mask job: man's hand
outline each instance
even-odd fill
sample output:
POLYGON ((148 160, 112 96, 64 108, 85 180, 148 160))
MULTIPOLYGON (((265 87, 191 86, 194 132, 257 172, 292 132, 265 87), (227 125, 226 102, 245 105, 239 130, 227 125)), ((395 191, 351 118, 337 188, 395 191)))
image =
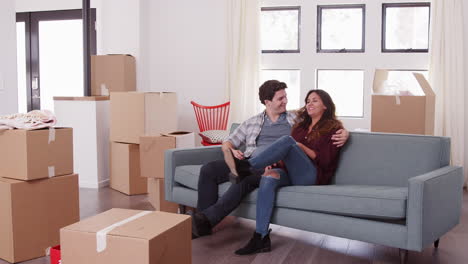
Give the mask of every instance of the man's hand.
POLYGON ((342 147, 347 141, 349 137, 349 131, 348 131, 345 129, 341 129, 337 131, 331 138, 334 142, 332 143, 338 147, 342 147))
POLYGON ((244 159, 244 153, 239 150, 235 149, 232 143, 228 141, 225 141, 222 145, 222 147, 223 151, 229 149, 232 153, 234 157, 240 160, 244 159))
POLYGON ((231 149, 231 153, 232 152, 234 157, 240 160, 243 160, 244 159, 244 155, 242 151, 234 149, 231 149))

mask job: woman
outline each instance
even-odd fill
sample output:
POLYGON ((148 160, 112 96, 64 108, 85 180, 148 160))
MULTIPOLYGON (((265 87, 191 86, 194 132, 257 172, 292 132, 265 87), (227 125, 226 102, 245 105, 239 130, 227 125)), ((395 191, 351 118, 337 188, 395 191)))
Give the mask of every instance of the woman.
POLYGON ((242 255, 271 251, 271 245, 269 234, 269 224, 278 187, 290 185, 320 185, 329 184, 337 166, 340 149, 334 145, 331 137, 338 130, 342 128, 342 124, 336 117, 334 104, 328 93, 322 90, 312 90, 307 93, 304 107, 299 110, 298 116, 290 136, 284 136, 278 139, 257 156, 247 160, 239 160, 233 157, 232 153, 225 153, 225 158, 233 177, 243 177, 251 174, 251 170, 265 168, 260 184, 257 199, 256 230, 252 238, 247 245, 234 253, 242 255))

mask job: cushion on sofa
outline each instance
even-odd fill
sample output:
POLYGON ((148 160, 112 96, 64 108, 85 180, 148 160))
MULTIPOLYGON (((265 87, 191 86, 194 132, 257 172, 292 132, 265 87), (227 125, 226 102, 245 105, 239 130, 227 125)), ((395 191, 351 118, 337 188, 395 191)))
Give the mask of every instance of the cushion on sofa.
POLYGON ((375 186, 355 185, 328 185, 324 186, 289 186, 281 188, 277 197, 276 206, 281 207, 329 213, 341 215, 346 215, 359 217, 385 219, 401 219, 406 218, 406 205, 408 192, 406 187, 375 186))
POLYGON ((203 165, 187 165, 183 166, 179 166, 175 168, 175 173, 174 178, 175 182, 176 182, 189 188, 196 190, 198 189, 198 181, 200 170, 202 166, 203 165))
MULTIPOLYGON (((406 187, 377 186, 355 185, 328 185, 326 186, 289 186, 281 188, 277 196, 276 206, 279 207, 330 213, 334 214, 369 218, 384 219, 401 219, 406 218, 406 205, 408 192, 406 187)), ((198 190, 198 174, 202 165, 188 165, 177 167, 175 173, 175 181, 180 184, 195 190, 198 190)), ((256 203, 257 190, 245 197, 244 202, 252 203, 256 203)), ((220 185, 219 190, 219 197, 229 188, 230 183, 225 183, 220 185)))

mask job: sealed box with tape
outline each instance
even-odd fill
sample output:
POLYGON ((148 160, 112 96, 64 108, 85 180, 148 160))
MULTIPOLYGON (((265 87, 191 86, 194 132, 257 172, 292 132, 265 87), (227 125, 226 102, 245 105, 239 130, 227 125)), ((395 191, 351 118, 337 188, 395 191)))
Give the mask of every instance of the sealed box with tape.
POLYGON ((50 129, 28 130, 4 130, 0 131, 0 177, 10 178, 22 180, 33 180, 71 174, 73 173, 73 133, 72 128, 48 128, 50 129))
POLYGON ((160 264, 169 263, 176 263, 180 264, 191 263, 191 223, 190 216, 185 215, 160 212, 120 209, 115 208, 61 229, 60 233, 62 262, 69 264, 125 264, 132 263, 145 264, 156 263, 160 264))

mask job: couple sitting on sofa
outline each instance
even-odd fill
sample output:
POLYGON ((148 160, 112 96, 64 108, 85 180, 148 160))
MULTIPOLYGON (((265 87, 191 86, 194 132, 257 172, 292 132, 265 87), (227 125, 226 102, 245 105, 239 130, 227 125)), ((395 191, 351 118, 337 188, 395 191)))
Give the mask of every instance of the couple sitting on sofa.
POLYGON ((257 200, 256 229, 250 241, 243 247, 234 253, 244 255, 271 251, 270 233, 269 225, 274 205, 277 189, 282 186, 295 185, 317 185, 329 184, 337 166, 340 149, 346 142, 349 135, 335 115, 335 106, 330 96, 324 90, 312 90, 307 93, 304 107, 297 112, 286 111, 287 98, 286 93, 287 84, 274 80, 268 80, 259 89, 259 99, 266 107, 265 111, 243 122, 230 136, 223 144, 222 149, 225 159, 207 163, 201 168, 198 186, 198 197, 197 212, 192 215, 192 230, 194 238, 211 234, 212 228, 235 209, 246 195, 259 187, 257 200), (225 194, 218 198, 218 185, 229 180, 233 183, 225 194), (246 145, 244 153, 238 149, 242 145, 246 145))

